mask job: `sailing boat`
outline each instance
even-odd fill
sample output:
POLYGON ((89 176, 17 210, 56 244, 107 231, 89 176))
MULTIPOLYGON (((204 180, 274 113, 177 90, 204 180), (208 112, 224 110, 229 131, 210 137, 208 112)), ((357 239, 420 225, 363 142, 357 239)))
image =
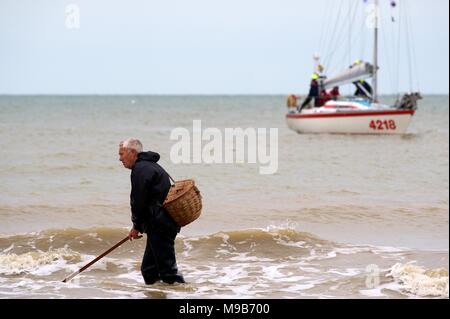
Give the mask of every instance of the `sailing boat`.
MULTIPOLYGON (((358 60, 349 68, 330 78, 320 77, 321 65, 316 62, 320 59, 315 57, 316 63, 319 68, 317 72, 313 74, 313 80, 317 85, 317 91, 325 93, 315 97, 315 107, 309 108, 300 108, 296 96, 291 95, 288 99, 288 106, 290 110, 286 115, 287 126, 298 133, 325 133, 348 134, 404 134, 408 127, 417 109, 417 101, 422 98, 419 92, 406 94, 393 105, 386 105, 379 102, 378 97, 378 46, 379 16, 375 14, 374 28, 373 64, 358 60), (349 97, 331 96, 325 92, 331 88, 334 92, 342 85, 351 84, 355 85, 361 94, 349 97), (364 80, 372 78, 372 87, 364 80)), ((377 11, 379 7, 379 1, 375 0, 374 4, 377 11)), ((396 5, 393 0, 390 5, 396 5)))

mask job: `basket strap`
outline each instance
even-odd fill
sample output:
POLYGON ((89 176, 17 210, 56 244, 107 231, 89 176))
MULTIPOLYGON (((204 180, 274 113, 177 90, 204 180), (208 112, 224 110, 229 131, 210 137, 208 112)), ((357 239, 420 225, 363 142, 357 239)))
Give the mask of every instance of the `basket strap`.
POLYGON ((167 171, 160 165, 156 162, 154 163, 159 166, 169 177, 169 179, 173 182, 171 183, 175 184, 175 181, 167 171))

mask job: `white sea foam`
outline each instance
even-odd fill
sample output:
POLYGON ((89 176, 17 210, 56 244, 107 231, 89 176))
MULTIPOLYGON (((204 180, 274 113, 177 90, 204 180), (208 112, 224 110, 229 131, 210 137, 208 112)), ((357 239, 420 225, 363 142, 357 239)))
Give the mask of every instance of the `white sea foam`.
POLYGON ((298 284, 290 286, 287 288, 280 289, 283 291, 290 292, 296 292, 304 290, 307 290, 312 288, 316 285, 307 283, 305 284, 298 284))
POLYGON ((280 266, 279 266, 274 265, 274 266, 263 267, 264 276, 265 277, 270 279, 274 279, 279 278, 285 276, 278 270, 282 267, 280 266))
POLYGON ((358 275, 361 273, 360 270, 353 268, 347 268, 349 269, 345 269, 345 271, 341 271, 334 269, 329 270, 326 272, 336 274, 343 276, 350 277, 358 275))
POLYGON ((382 288, 383 287, 379 287, 372 289, 368 289, 360 290, 359 292, 363 295, 365 296, 374 298, 375 297, 383 297, 387 296, 385 294, 381 292, 382 288))
POLYGON ((378 286, 373 288, 374 289, 365 289, 359 290, 359 293, 365 296, 374 298, 381 297, 387 297, 387 291, 401 291, 402 288, 400 284, 396 282, 389 282, 378 286))
POLYGON ((282 222, 278 224, 272 224, 266 227, 267 228, 262 228, 263 231, 270 232, 276 232, 280 230, 291 230, 295 231, 298 227, 298 223, 289 221, 285 221, 287 222, 282 222))
POLYGON ((280 282, 284 282, 288 283, 293 282, 299 282, 303 280, 307 279, 307 277, 301 276, 292 276, 292 274, 289 274, 283 278, 278 279, 277 281, 280 282))
POLYGON ((183 239, 185 240, 182 240, 184 246, 182 254, 183 257, 187 257, 189 256, 191 251, 192 251, 193 247, 192 243, 187 239, 183 239))
POLYGON ((13 249, 14 248, 14 244, 11 244, 10 246, 2 251, 3 254, 7 253, 13 249))
POLYGON ((125 273, 116 276, 116 278, 123 279, 128 279, 133 281, 140 282, 143 280, 140 271, 133 271, 125 273))
POLYGON ((270 262, 275 260, 270 258, 265 258, 253 256, 248 256, 249 253, 236 253, 234 257, 229 258, 229 260, 243 262, 250 262, 248 261, 257 262, 270 262))
POLYGON ((348 255, 360 253, 365 252, 370 252, 370 248, 366 247, 359 247, 352 246, 348 247, 343 247, 335 248, 335 252, 339 254, 348 255))
POLYGON ((235 281, 242 279, 247 278, 247 273, 240 264, 239 266, 228 266, 223 268, 223 274, 214 278, 210 279, 210 281, 215 283, 222 284, 229 284, 235 281))
POLYGON ((436 297, 449 298, 449 279, 448 270, 442 268, 440 269, 426 269, 422 267, 411 264, 413 263, 404 264, 398 263, 392 266, 390 271, 386 276, 394 278, 395 281, 401 284, 403 290, 418 296, 425 297, 436 297))
POLYGON ((0 255, 0 274, 9 275, 15 275, 25 273, 30 273, 36 275, 43 276, 48 275, 63 268, 67 265, 66 259, 75 257, 80 255, 67 248, 59 248, 61 249, 50 250, 46 252, 30 252, 22 254, 10 254, 0 255))

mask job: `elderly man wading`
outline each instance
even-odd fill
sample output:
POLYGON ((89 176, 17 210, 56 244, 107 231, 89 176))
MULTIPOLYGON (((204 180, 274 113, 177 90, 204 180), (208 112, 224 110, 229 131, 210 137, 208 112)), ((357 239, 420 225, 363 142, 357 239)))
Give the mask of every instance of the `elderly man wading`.
POLYGON ((146 284, 153 284, 160 280, 169 284, 185 282, 183 276, 178 272, 175 253, 174 242, 180 228, 167 213, 161 205, 164 201, 169 191, 170 186, 169 175, 156 163, 160 158, 159 154, 152 152, 143 152, 142 143, 136 139, 129 139, 120 143, 119 152, 120 160, 126 168, 131 169, 131 190, 130 201, 133 226, 129 234, 130 240, 137 238, 140 233, 147 233, 147 242, 141 266, 141 272, 146 284))

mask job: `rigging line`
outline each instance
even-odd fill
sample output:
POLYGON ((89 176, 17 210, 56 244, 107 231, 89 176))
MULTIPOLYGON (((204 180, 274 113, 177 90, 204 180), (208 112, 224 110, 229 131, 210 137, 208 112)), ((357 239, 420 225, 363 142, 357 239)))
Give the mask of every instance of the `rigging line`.
POLYGON ((331 69, 329 69, 334 71, 332 73, 340 71, 341 71, 346 67, 342 67, 349 61, 347 61, 348 57, 348 52, 344 51, 346 50, 341 50, 336 53, 336 57, 335 61, 337 61, 337 65, 342 66, 339 70, 337 67, 331 69))
MULTIPOLYGON (((365 46, 366 38, 364 35, 362 38, 360 50, 360 55, 359 55, 362 59, 365 55, 366 48, 365 46)), ((363 34, 365 29, 366 25, 365 15, 363 13, 362 15, 361 22, 361 28, 360 26, 361 33, 359 34, 363 34)))
POLYGON ((410 45, 409 49, 411 53, 411 62, 412 66, 411 73, 412 78, 411 83, 415 77, 416 80, 416 88, 419 92, 420 90, 420 85, 418 73, 418 66, 417 59, 414 42, 414 35, 413 37, 414 32, 412 32, 412 26, 410 22, 410 17, 408 14, 410 11, 409 7, 406 8, 406 13, 408 17, 407 21, 408 23, 407 29, 410 37, 410 45))
POLYGON ((354 5, 353 12, 353 14, 352 15, 351 8, 349 8, 349 20, 351 17, 351 22, 349 25, 349 40, 348 38, 349 44, 348 42, 349 48, 348 56, 349 60, 349 64, 353 63, 352 62, 352 45, 354 42, 352 41, 353 31, 352 33, 353 28, 352 27, 356 25, 356 18, 359 7, 359 1, 356 1, 354 5))
POLYGON ((412 35, 411 44, 412 55, 413 71, 413 78, 415 78, 416 84, 416 88, 419 92, 421 91, 420 87, 419 65, 417 61, 417 58, 415 46, 414 38, 412 35))
MULTIPOLYGON (((341 46, 345 44, 346 42, 345 40, 347 36, 347 32, 346 27, 347 29, 347 24, 348 22, 351 28, 352 23, 350 15, 347 20, 342 23, 341 28, 337 33, 338 37, 336 38, 334 43, 332 43, 333 52, 334 54, 330 56, 330 58, 328 61, 329 65, 333 65, 334 58, 338 52, 341 46)), ((349 6, 351 9, 351 2, 349 6)), ((345 51, 345 47, 343 50, 345 51)))
POLYGON ((381 28, 381 40, 383 44, 384 48, 382 51, 385 57, 387 69, 388 69, 389 82, 391 83, 391 88, 395 87, 394 86, 394 83, 392 71, 391 58, 389 47, 389 41, 385 31, 384 28, 381 28))
MULTIPOLYGON (((413 64, 414 69, 413 70, 414 73, 412 77, 416 79, 416 88, 419 92, 421 91, 420 87, 419 65, 417 61, 417 57, 414 39, 414 38, 412 35, 411 41, 411 45, 413 64)), ((414 32, 410 33, 413 34, 413 33, 414 32)))
POLYGON ((396 82, 397 86, 396 90, 397 94, 397 98, 399 98, 400 94, 400 76, 401 66, 400 62, 401 50, 401 45, 402 39, 401 35, 403 20, 403 5, 399 7, 399 18, 398 23, 397 44, 397 60, 396 65, 397 69, 395 73, 396 75, 396 82))
POLYGON ((389 17, 385 16, 382 25, 386 27, 389 23, 389 29, 390 29, 388 33, 386 33, 386 28, 381 26, 381 38, 383 43, 384 49, 382 50, 386 63, 387 74, 388 74, 390 85, 390 91, 395 88, 395 83, 393 69, 393 57, 392 59, 393 53, 391 52, 395 49, 395 44, 392 40, 395 33, 393 31, 393 27, 395 24, 394 20, 396 19, 392 20, 393 16, 393 12, 391 9, 391 14, 389 17))
MULTIPOLYGON (((344 50, 343 52, 341 52, 340 60, 336 60, 342 63, 338 65, 345 65, 347 61, 347 57, 348 57, 346 52, 344 50)), ((355 43, 361 39, 365 39, 365 36, 361 34, 356 38, 355 38, 353 43, 355 43)), ((362 58, 364 56, 360 55, 358 58, 364 61, 367 61, 362 58)), ((351 61, 350 66, 352 63, 351 61)))
MULTIPOLYGON (((392 71, 392 83, 393 93, 397 95, 398 95, 399 90, 398 77, 399 70, 398 69, 398 63, 397 66, 395 62, 396 58, 396 44, 398 40, 399 36, 399 35, 396 31, 397 25, 399 25, 401 21, 399 19, 399 14, 398 14, 400 10, 396 10, 395 12, 397 12, 397 17, 393 18, 395 22, 390 23, 390 28, 391 42, 389 46, 391 50, 390 51, 391 53, 389 62, 392 64, 389 66, 391 73, 392 71)), ((392 16, 394 16, 394 10, 392 10, 392 16)))
MULTIPOLYGON (((349 23, 348 30, 348 55, 349 63, 351 63, 351 45, 352 27, 352 23, 349 23)), ((351 17, 351 6, 349 6, 348 17, 349 21, 351 17)))
MULTIPOLYGON (((336 55, 340 58, 336 60, 340 62, 341 63, 337 65, 345 65, 347 56, 345 50, 339 50, 341 51, 335 50, 337 51, 336 55), (339 54, 341 55, 338 55, 339 54)), ((359 39, 365 39, 365 35, 364 32, 359 32, 359 33, 353 41, 353 43, 357 43, 359 39)), ((330 68, 330 71, 336 69, 334 68, 330 68)), ((336 70, 339 71, 341 70, 336 70)))
POLYGON ((324 24, 322 24, 320 37, 319 41, 319 45, 318 48, 320 54, 324 48, 324 43, 326 43, 326 37, 329 33, 327 32, 326 34, 326 30, 328 30, 330 25, 331 15, 333 11, 336 1, 332 1, 332 2, 331 6, 326 6, 325 18, 326 20, 324 24))
POLYGON ((340 21, 341 20, 343 21, 339 26, 337 22, 332 32, 333 34, 332 40, 327 44, 330 46, 330 50, 327 50, 326 63, 327 70, 330 65, 331 65, 333 60, 333 56, 337 53, 337 47, 339 42, 340 44, 342 36, 345 38, 345 31, 346 27, 345 18, 345 13, 342 14, 342 19, 341 17, 341 13, 343 10, 344 5, 341 2, 340 10, 341 8, 340 13, 336 22, 340 21))
POLYGON ((325 53, 326 55, 323 61, 323 64, 327 70, 328 62, 328 57, 330 56, 331 52, 329 52, 330 44, 331 43, 333 42, 335 34, 336 34, 335 30, 337 30, 338 24, 338 23, 340 19, 342 8, 342 4, 344 0, 341 0, 339 5, 339 9, 338 13, 336 17, 335 25, 331 33, 331 37, 327 44, 326 43, 326 48, 325 53))
MULTIPOLYGON (((330 58, 329 62, 330 66, 334 60, 334 56, 338 53, 343 44, 347 42, 345 41, 346 33, 342 32, 340 38, 338 39, 334 48, 335 55, 334 55, 330 58)), ((356 17, 358 10, 359 2, 355 2, 353 11, 353 15, 352 19, 349 15, 349 19, 348 19, 350 27, 354 25, 355 23, 356 17)), ((353 42, 350 40, 351 43, 349 44, 350 48, 353 42)), ((344 31, 345 27, 345 24, 342 25, 344 26, 342 31, 344 31)), ((345 49, 344 51, 343 49, 344 53, 346 53, 345 49)))
POLYGON ((413 91, 412 76, 412 60, 410 46, 410 40, 409 23, 409 19, 407 14, 406 5, 405 3, 405 21, 406 35, 406 39, 407 43, 406 47, 408 58, 408 63, 409 83, 409 89, 411 93, 413 91))
MULTIPOLYGON (((356 26, 357 14, 359 11, 360 2, 358 1, 357 1, 354 8, 352 21, 351 25, 354 26, 356 26)), ((357 38, 352 41, 352 35, 351 33, 350 40, 350 44, 351 46, 354 42, 356 45, 356 41, 358 38, 362 33, 363 32, 359 32, 359 36, 358 33, 354 36, 357 38)), ((351 50, 350 52, 350 64, 351 62, 351 50)))
MULTIPOLYGON (((328 18, 326 22, 326 27, 324 31, 324 41, 320 49, 320 55, 326 56, 329 52, 327 51, 330 43, 334 34, 333 30, 331 28, 333 23, 337 23, 338 20, 339 22, 339 17, 336 17, 337 20, 335 22, 333 19, 335 16, 334 12, 338 9, 340 13, 339 1, 333 1, 332 4, 331 10, 330 10, 328 18)), ((324 65, 323 58, 320 64, 324 65)))
POLYGON ((331 20, 334 18, 330 17, 329 26, 329 27, 326 31, 326 41, 325 41, 322 54, 323 54, 322 64, 326 69, 326 66, 329 54, 330 54, 329 49, 330 51, 330 44, 333 40, 335 33, 332 28, 333 23, 335 28, 336 28, 338 23, 341 9, 341 4, 337 4, 338 9, 338 13, 335 17, 335 20, 331 20))
MULTIPOLYGON (((317 48, 320 50, 322 43, 324 34, 324 30, 325 24, 322 24, 319 38, 319 41, 317 45, 317 48)), ((325 18, 326 16, 327 14, 325 14, 325 18)), ((329 11, 325 12, 327 13, 329 11)), ((328 9, 324 9, 326 10, 328 9)))

